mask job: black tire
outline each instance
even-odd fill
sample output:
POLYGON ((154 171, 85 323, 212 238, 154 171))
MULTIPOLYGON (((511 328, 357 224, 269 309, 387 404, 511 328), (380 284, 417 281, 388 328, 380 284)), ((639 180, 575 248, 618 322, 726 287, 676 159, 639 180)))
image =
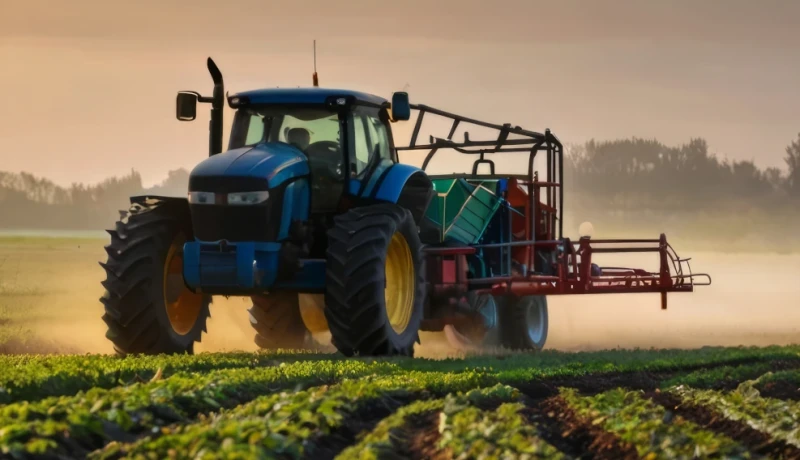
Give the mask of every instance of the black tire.
POLYGON ((300 349, 306 347, 309 333, 303 321, 299 307, 298 297, 297 293, 277 292, 267 295, 251 296, 254 305, 249 309, 251 326, 256 330, 255 342, 261 349, 300 349))
POLYGON ((548 309, 546 296, 524 296, 518 298, 510 297, 504 298, 504 304, 508 320, 502 322, 503 328, 503 340, 506 347, 516 350, 541 350, 546 343, 548 332, 548 309))
POLYGON ((336 217, 333 228, 328 232, 326 274, 325 313, 334 346, 345 355, 375 356, 398 355, 413 356, 415 342, 419 342, 419 329, 422 318, 425 292, 424 277, 424 258, 416 225, 411 214, 408 210, 393 204, 379 204, 353 209, 336 217), (390 320, 386 300, 386 259, 391 248, 393 261, 405 259, 407 277, 399 277, 399 289, 407 288, 407 301, 396 303, 406 307, 399 321, 393 326, 390 320))
POLYGON ((167 200, 149 204, 133 203, 128 212, 122 212, 114 230, 108 230, 112 242, 105 247, 108 256, 107 263, 99 263, 106 271, 106 280, 102 282, 105 292, 101 300, 105 308, 103 318, 108 328, 106 335, 119 355, 194 353, 194 342, 199 342, 209 316, 210 296, 192 293, 183 283, 182 271, 178 276, 175 268, 182 259, 182 242, 193 239, 188 203, 183 200, 167 200), (174 320, 171 320, 167 309, 168 297, 175 299, 174 320), (169 256, 170 266, 166 267, 169 256))
POLYGON ((446 333, 447 340, 454 348, 492 348, 501 346, 501 325, 499 300, 491 294, 476 294, 473 290, 466 294, 466 300, 470 306, 471 314, 467 321, 457 321, 452 325, 456 334, 446 333))

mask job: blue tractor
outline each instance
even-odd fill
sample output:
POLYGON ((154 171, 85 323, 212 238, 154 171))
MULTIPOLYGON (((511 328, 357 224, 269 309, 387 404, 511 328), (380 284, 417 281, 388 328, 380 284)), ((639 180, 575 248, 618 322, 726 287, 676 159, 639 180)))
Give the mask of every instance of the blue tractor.
POLYGON ((207 66, 214 82, 213 96, 205 97, 195 92, 179 92, 176 105, 178 120, 195 120, 197 103, 211 103, 209 157, 193 168, 187 198, 136 196, 113 230, 107 252, 104 304, 107 335, 120 355, 191 352, 205 330, 212 295, 249 296, 253 304, 249 311, 257 345, 263 348, 302 348, 311 334, 330 330, 332 344, 345 355, 412 355, 421 331, 445 331, 451 342, 529 350, 542 349, 548 330, 547 295, 622 293, 659 293, 665 310, 667 292, 690 292, 710 276, 692 273, 687 260, 679 258, 665 238, 593 240, 585 234, 575 243, 563 233, 563 145, 548 129, 543 134, 507 124, 497 125, 410 103, 406 92, 393 93, 391 101, 355 91, 326 89, 312 88, 255 90, 228 96, 227 103, 235 112, 227 151, 222 152, 222 111, 226 102, 222 74, 210 58, 207 66), (648 252, 659 255, 659 271, 597 266, 594 254, 648 252), (424 172, 435 155, 444 149, 474 159, 471 172, 433 175, 424 172), (433 116, 452 122, 448 135, 417 143, 423 120, 433 116), (410 119, 412 109, 418 112, 409 145, 395 145, 391 124, 410 119), (454 140, 455 133, 466 125, 497 131, 496 138, 454 140), (523 161, 506 173, 497 172, 490 154, 521 154, 523 161), (397 151, 428 151, 421 169, 399 162, 397 151), (543 159, 542 179, 533 161, 543 159))
POLYGON ((346 355, 412 355, 422 318, 424 297, 423 262, 418 226, 434 193, 430 179, 419 168, 399 163, 389 123, 410 118, 408 94, 395 92, 391 101, 354 91, 311 88, 254 90, 229 96, 226 100, 235 113, 227 151, 222 152, 224 93, 223 76, 210 57, 207 66, 214 82, 213 96, 206 98, 195 92, 180 92, 177 97, 177 119, 187 121, 195 119, 197 102, 211 104, 209 156, 192 170, 187 198, 140 196, 131 198, 131 207, 115 225, 107 251, 104 303, 108 337, 119 354, 191 352, 205 330, 212 295, 252 296, 250 313, 258 344, 265 348, 301 348, 309 333, 329 329, 335 346, 346 355))

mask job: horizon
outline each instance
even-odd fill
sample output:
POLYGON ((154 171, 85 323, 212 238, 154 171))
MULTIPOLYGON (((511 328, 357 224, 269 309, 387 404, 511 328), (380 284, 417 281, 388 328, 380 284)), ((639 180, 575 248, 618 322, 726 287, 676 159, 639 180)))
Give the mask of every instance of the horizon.
MULTIPOLYGON (((207 156, 207 111, 201 110, 195 123, 183 124, 174 119, 175 92, 188 89, 209 93, 211 86, 204 60, 211 55, 222 69, 228 92, 275 86, 311 86, 313 40, 317 39, 317 60, 321 86, 350 88, 387 97, 407 85, 412 101, 492 122, 516 124, 539 132, 549 127, 566 144, 639 137, 677 146, 701 136, 720 159, 752 161, 760 168, 784 167, 785 147, 800 133, 800 94, 795 87, 800 78, 800 42, 793 18, 800 16, 800 2, 774 0, 756 4, 742 0, 728 1, 647 3, 625 0, 586 3, 509 2, 503 10, 475 1, 425 3, 416 0, 366 9, 364 1, 332 6, 317 0, 282 6, 280 18, 254 0, 236 1, 230 15, 215 14, 213 2, 177 2, 165 5, 149 0, 119 8, 95 0, 80 0, 66 5, 37 1, 14 3, 0 20, 0 58, 11 63, 0 76, 0 84, 9 89, 7 109, 0 115, 1 171, 34 173, 64 187, 75 183, 92 184, 136 169, 147 187, 161 182, 170 170, 193 167, 207 156), (387 18, 406 27, 384 28, 387 18)), ((229 126, 232 111, 226 108, 225 121, 229 126)))

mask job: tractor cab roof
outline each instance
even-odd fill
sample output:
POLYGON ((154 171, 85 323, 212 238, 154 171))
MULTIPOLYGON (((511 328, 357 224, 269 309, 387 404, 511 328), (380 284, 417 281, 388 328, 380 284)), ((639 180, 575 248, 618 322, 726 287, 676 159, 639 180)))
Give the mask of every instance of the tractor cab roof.
POLYGON ((374 95, 352 90, 313 87, 309 88, 270 88, 247 91, 238 93, 230 96, 231 99, 237 98, 241 98, 246 100, 248 104, 323 104, 331 97, 353 97, 357 102, 375 105, 382 105, 389 102, 385 99, 374 95))

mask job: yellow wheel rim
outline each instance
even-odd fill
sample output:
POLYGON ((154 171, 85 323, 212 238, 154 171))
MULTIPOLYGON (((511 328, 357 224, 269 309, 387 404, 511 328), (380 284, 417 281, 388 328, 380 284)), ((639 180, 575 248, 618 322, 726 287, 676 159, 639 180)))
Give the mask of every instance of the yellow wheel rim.
POLYGON ((413 310, 415 292, 416 276, 411 251, 405 238, 399 233, 395 233, 390 242, 387 252, 385 266, 385 277, 386 281, 385 292, 385 305, 388 319, 395 332, 399 334, 405 331, 410 321, 413 310))
POLYGON ((164 263, 163 288, 164 303, 170 324, 174 332, 180 335, 184 335, 191 331, 199 316, 203 303, 203 296, 192 292, 184 285, 182 272, 183 264, 183 255, 182 251, 185 240, 182 236, 178 236, 171 245, 164 263))

